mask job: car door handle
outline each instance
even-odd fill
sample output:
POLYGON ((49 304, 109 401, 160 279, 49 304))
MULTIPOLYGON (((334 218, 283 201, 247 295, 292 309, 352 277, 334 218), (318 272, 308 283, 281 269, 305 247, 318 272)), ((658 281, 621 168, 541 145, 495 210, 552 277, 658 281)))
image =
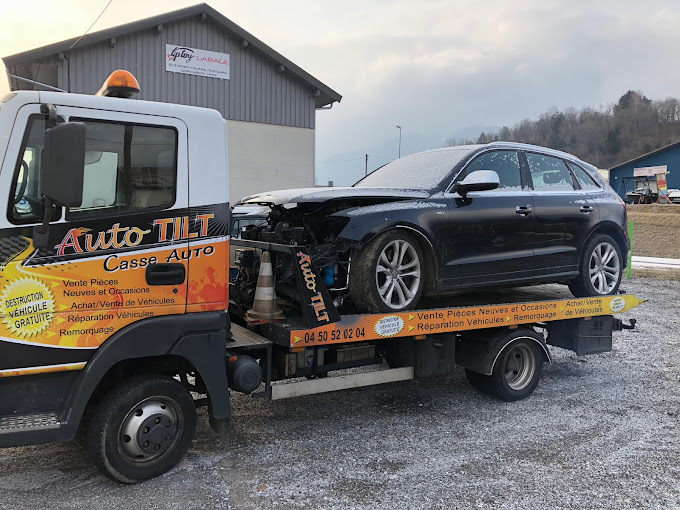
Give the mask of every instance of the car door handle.
POLYGON ((593 211, 594 210, 592 206, 586 205, 580 207, 580 212, 585 213, 589 213, 593 211))
POLYGON ((145 271, 147 285, 176 285, 184 283, 186 275, 186 270, 184 265, 179 263, 160 263, 156 264, 150 264, 145 271))
POLYGON ((532 207, 529 205, 525 206, 517 206, 516 209, 516 213, 522 215, 526 216, 532 212, 532 207))

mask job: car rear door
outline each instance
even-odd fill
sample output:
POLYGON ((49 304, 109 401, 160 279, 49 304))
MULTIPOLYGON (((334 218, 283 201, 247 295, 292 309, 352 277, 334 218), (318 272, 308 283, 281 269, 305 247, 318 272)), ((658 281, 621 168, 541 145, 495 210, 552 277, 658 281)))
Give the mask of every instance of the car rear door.
POLYGON ((596 203, 575 179, 564 160, 555 156, 533 152, 523 152, 523 156, 529 170, 535 214, 535 231, 534 250, 535 254, 534 277, 540 279, 544 277, 575 276, 578 272, 579 261, 581 250, 589 233, 599 223, 599 211, 596 203))
POLYGON ((469 163, 456 178, 458 182, 474 170, 493 170, 499 175, 500 187, 494 190, 468 193, 464 198, 456 193, 446 193, 450 215, 449 226, 443 248, 445 283, 446 287, 467 287, 479 284, 520 281, 531 279, 533 271, 533 241, 534 220, 532 196, 527 186, 526 178, 521 171, 518 153, 514 150, 492 150, 480 154, 469 163))

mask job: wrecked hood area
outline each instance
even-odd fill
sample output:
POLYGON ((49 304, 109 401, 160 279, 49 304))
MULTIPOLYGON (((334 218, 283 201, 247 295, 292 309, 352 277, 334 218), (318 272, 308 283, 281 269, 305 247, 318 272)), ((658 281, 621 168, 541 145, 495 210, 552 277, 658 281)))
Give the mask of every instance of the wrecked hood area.
POLYGON ((431 195, 428 191, 415 189, 345 187, 334 187, 332 188, 307 188, 272 191, 251 195, 243 198, 238 205, 276 205, 310 203, 322 203, 332 201, 341 201, 349 199, 357 204, 364 203, 381 203, 390 201, 427 198, 431 195))
MULTIPOLYGON (((389 207, 403 202, 424 201, 432 195, 428 190, 389 188, 345 187, 337 188, 316 188, 294 189, 266 192, 246 197, 239 202, 238 206, 268 206, 270 210, 266 223, 246 228, 241 235, 245 239, 286 244, 306 245, 314 257, 318 247, 327 246, 323 251, 334 252, 348 250, 346 245, 338 246, 341 233, 351 220, 346 214, 336 215, 342 211, 354 210, 358 211, 377 206, 389 207)), ((319 261, 315 260, 316 266, 324 266, 319 261)))

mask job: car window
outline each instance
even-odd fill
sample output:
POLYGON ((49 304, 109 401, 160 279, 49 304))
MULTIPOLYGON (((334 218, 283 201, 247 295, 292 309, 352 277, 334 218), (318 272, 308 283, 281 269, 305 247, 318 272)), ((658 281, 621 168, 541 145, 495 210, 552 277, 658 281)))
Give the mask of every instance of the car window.
POLYGON ((231 236, 236 239, 240 239, 244 227, 252 225, 259 225, 267 221, 267 217, 252 217, 250 218, 242 218, 234 220, 232 226, 232 231, 231 236))
POLYGON ((575 188, 571 174, 564 161, 558 158, 539 154, 530 153, 526 153, 526 156, 530 171, 534 189, 544 191, 573 191, 575 188))
POLYGON ((459 175, 456 181, 459 182, 474 171, 481 170, 492 170, 498 173, 500 184, 498 189, 511 190, 521 190, 520 166, 517 152, 510 150, 489 151, 474 159, 459 175))
POLYGON ((587 171, 570 161, 569 165, 573 173, 578 181, 580 185, 582 190, 596 190, 600 189, 600 188, 591 176, 587 172, 587 171))

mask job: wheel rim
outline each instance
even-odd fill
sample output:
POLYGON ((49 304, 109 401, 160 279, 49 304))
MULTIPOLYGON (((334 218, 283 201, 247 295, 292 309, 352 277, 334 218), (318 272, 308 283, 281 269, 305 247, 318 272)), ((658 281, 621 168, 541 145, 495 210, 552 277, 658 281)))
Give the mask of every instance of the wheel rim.
POLYGON ((606 242, 604 242, 597 245, 594 249, 591 255, 589 265, 589 276, 592 286, 598 294, 607 294, 613 291, 618 282, 620 274, 620 262, 618 253, 614 246, 606 242))
POLYGON ((181 418, 181 413, 177 404, 171 400, 157 397, 153 397, 140 402, 127 414, 120 427, 119 441, 121 452, 130 462, 140 463, 156 460, 172 450, 177 443, 182 433, 183 425, 181 418))
POLYGON ((534 351, 528 345, 520 344, 511 348, 506 358, 504 370, 505 381, 511 389, 518 391, 522 390, 528 386, 534 377, 536 362, 534 351))
POLYGON ((385 246, 380 255, 376 267, 376 284, 381 300, 392 309, 402 309, 413 303, 419 288, 421 276, 421 267, 417 252, 409 242, 402 240, 394 240, 385 246))

